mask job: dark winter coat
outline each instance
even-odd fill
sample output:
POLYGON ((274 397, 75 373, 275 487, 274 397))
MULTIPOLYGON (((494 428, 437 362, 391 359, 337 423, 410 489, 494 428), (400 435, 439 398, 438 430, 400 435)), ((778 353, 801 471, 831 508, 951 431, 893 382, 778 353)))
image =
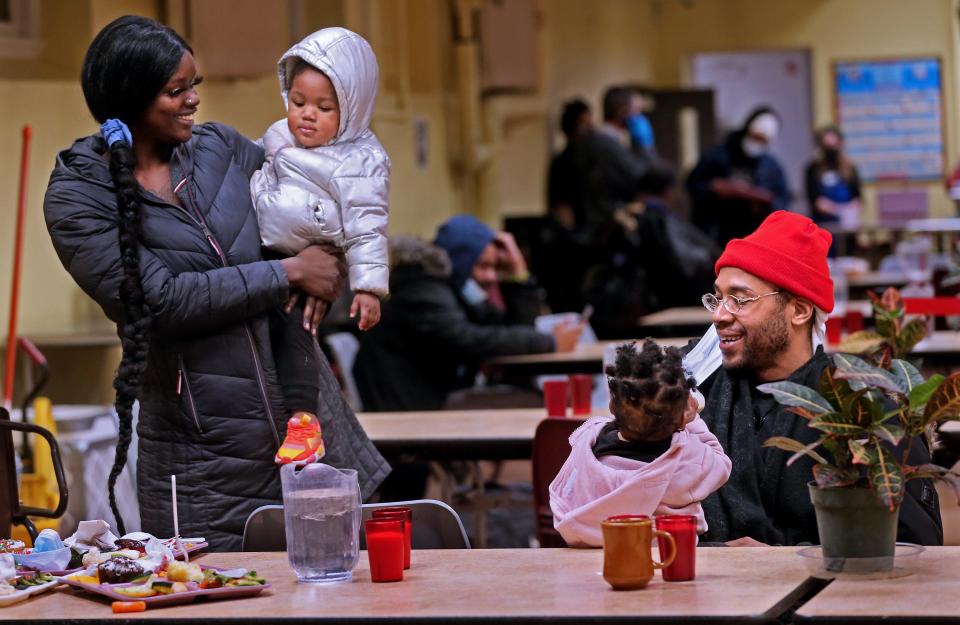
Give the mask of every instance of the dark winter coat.
MULTIPOLYGON (((140 392, 138 484, 142 529, 159 536, 173 535, 169 485, 170 474, 177 474, 180 531, 182 535, 203 536, 218 550, 239 550, 245 519, 254 508, 281 500, 279 475, 272 458, 285 432, 285 409, 277 381, 266 315, 288 298, 289 285, 280 261, 261 261, 257 224, 249 193, 249 176, 263 164, 263 150, 227 126, 207 124, 195 127, 192 139, 175 150, 171 163, 171 181, 188 180, 177 193, 183 208, 167 203, 146 191, 142 213, 140 260, 143 291, 153 320, 146 370, 140 392)), ((44 209, 47 226, 60 260, 78 284, 122 330, 123 312, 118 290, 122 278, 115 189, 105 160, 106 145, 100 137, 91 135, 59 154, 45 198, 44 209)), ((328 442, 333 429, 341 433, 335 454, 360 470, 364 494, 370 494, 388 470, 329 381, 328 371, 321 371, 321 417, 328 442)))
POLYGON ((771 212, 789 209, 791 198, 785 175, 778 161, 771 155, 765 154, 757 158, 748 157, 741 148, 744 132, 739 131, 730 134, 725 142, 704 152, 697 164, 690 173, 686 183, 693 205, 692 219, 695 225, 716 241, 722 249, 731 238, 741 238, 753 232, 771 212), (714 179, 739 179, 771 192, 774 198, 772 204, 767 206, 757 206, 743 199, 718 197, 709 188, 714 179))
POLYGON ((536 313, 536 290, 528 284, 503 284, 502 288, 508 311, 504 314, 488 305, 470 306, 452 286, 450 279, 450 261, 443 249, 409 237, 399 237, 391 243, 390 299, 384 301, 380 323, 364 335, 354 365, 354 373, 365 411, 434 410, 443 408, 448 392, 471 385, 480 362, 496 355, 549 352, 555 348, 552 336, 539 333, 530 326, 536 313))
MULTIPOLYGON (((813 460, 805 456, 787 468, 786 461, 793 454, 778 449, 761 447, 764 441, 773 436, 786 436, 806 444, 814 442, 819 435, 802 417, 787 411, 769 395, 759 392, 748 377, 731 373, 721 368, 701 386, 708 401, 701 415, 732 461, 733 470, 726 484, 702 503, 709 528, 702 540, 713 542, 726 541, 748 536, 765 543, 775 545, 820 544, 817 524, 807 485, 812 479, 813 460)), ((943 537, 937 493, 930 480, 911 480, 907 486, 907 493, 901 506, 897 540, 927 545, 942 545, 943 537)), ((831 364, 821 347, 809 361, 789 377, 790 381, 817 389, 822 371, 831 364)), ((914 444, 909 461, 914 464, 929 463, 929 455, 924 445, 914 444)))

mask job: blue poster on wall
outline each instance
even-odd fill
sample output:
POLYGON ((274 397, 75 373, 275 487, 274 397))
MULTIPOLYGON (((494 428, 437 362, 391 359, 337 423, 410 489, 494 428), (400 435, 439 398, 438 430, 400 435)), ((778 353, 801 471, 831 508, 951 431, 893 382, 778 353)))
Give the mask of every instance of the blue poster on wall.
POLYGON ((926 180, 942 178, 944 167, 944 148, 942 122, 941 62, 937 57, 898 60, 840 62, 835 65, 835 85, 838 122, 844 133, 847 154, 858 167, 862 177, 866 181, 889 180, 926 180))

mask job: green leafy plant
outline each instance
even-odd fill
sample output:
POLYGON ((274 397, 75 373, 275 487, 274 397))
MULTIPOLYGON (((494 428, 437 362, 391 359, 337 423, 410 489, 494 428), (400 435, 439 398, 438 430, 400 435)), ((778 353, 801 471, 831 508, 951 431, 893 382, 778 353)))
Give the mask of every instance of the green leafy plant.
POLYGON ((906 462, 917 437, 925 436, 931 449, 936 426, 945 421, 960 420, 960 373, 946 377, 936 374, 927 379, 909 362, 896 358, 890 360, 890 370, 877 367, 856 356, 838 353, 833 358, 835 365, 824 370, 817 390, 788 381, 760 385, 759 390, 772 394, 779 403, 808 420, 808 424, 821 435, 809 445, 786 437, 772 437, 763 444, 795 453, 788 461, 788 466, 805 455, 814 460, 813 477, 819 488, 852 487, 867 481, 876 495, 889 509, 894 510, 902 501, 905 483, 911 479, 926 478, 940 479, 949 483, 960 498, 960 476, 945 468, 932 464, 910 465, 906 462), (830 456, 817 452, 822 447, 830 456))
POLYGON ((914 317, 908 321, 905 317, 905 308, 899 291, 895 288, 888 288, 880 297, 868 291, 872 303, 876 330, 859 331, 851 334, 838 346, 842 352, 863 355, 872 363, 884 369, 890 369, 892 360, 905 358, 926 334, 926 317, 914 317))

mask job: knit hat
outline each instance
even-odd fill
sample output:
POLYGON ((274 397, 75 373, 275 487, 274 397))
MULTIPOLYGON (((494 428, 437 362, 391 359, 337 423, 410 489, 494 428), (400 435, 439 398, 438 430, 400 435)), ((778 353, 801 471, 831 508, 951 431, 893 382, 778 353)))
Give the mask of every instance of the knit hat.
POLYGON ((441 225, 438 231, 435 244, 445 250, 449 256, 452 264, 451 280, 456 288, 460 289, 471 274, 476 263, 486 247, 495 240, 495 232, 488 226, 471 215, 458 215, 451 218, 441 225))
POLYGON ((715 270, 718 274, 723 267, 735 267, 772 283, 810 301, 818 308, 828 313, 834 309, 833 283, 827 263, 827 255, 832 239, 831 234, 818 226, 807 217, 785 211, 776 211, 767 217, 753 233, 742 239, 731 240, 716 263, 715 270))

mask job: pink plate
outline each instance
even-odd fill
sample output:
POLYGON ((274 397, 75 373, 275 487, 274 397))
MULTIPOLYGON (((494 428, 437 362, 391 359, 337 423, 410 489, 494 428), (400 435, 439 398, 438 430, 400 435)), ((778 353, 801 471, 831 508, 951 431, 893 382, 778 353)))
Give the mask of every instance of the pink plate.
POLYGON ((198 598, 228 599, 256 595, 271 587, 270 583, 254 586, 241 586, 191 590, 175 594, 159 595, 143 598, 132 598, 116 592, 116 588, 128 587, 138 585, 134 583, 108 584, 91 584, 79 582, 68 578, 62 578, 62 582, 74 588, 103 596, 115 601, 144 601, 148 607, 161 607, 189 603, 198 598))

